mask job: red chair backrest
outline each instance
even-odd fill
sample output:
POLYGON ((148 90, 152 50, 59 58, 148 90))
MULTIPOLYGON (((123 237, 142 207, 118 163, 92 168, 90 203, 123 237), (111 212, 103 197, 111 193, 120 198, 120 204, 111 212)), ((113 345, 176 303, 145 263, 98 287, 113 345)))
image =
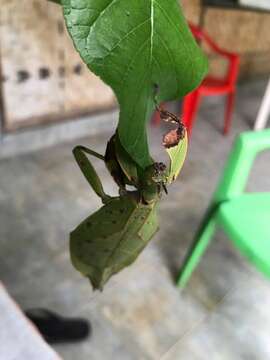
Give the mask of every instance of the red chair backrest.
POLYGON ((189 23, 189 26, 191 31, 196 39, 200 41, 204 41, 216 52, 222 55, 224 55, 224 50, 221 49, 209 36, 209 35, 200 28, 196 26, 193 24, 189 23))
POLYGON ((221 48, 211 39, 207 33, 197 26, 189 22, 189 26, 191 31, 196 39, 200 41, 204 41, 207 45, 208 44, 211 49, 218 54, 225 57, 230 61, 230 65, 228 71, 227 78, 230 83, 234 83, 236 80, 238 75, 240 58, 238 54, 227 51, 221 48))

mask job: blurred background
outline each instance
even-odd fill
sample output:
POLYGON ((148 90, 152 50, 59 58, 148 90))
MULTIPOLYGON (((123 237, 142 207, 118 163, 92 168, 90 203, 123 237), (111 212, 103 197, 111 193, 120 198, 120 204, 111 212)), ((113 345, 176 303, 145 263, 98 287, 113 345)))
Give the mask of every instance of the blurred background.
MULTIPOLYGON (((74 49, 65 27, 61 9, 56 5, 43 1, 26 0, 18 2, 1 0, 2 7, 1 16, 1 79, 3 115, 3 130, 7 132, 31 127, 46 123, 53 123, 69 119, 79 115, 108 110, 116 106, 112 91, 99 80, 96 76, 89 72, 74 49)), ((270 70, 269 55, 270 51, 269 14, 263 11, 239 11, 236 1, 207 1, 211 6, 201 6, 200 1, 196 0, 189 1, 183 0, 182 5, 186 18, 194 24, 206 29, 211 36, 221 47, 239 54, 241 58, 240 73, 239 78, 244 79, 267 75, 270 70), (224 3, 225 7, 219 6, 224 3)), ((211 55, 211 72, 222 76, 226 63, 220 56, 211 55)))
MULTIPOLYGON (((42 0, 1 0, 0 27, 0 312, 0 360, 60 359, 102 359, 222 360, 270 359, 269 333, 270 329, 270 283, 234 246, 226 233, 219 229, 185 288, 181 291, 176 285, 176 277, 194 237, 198 226, 208 206, 236 137, 244 131, 253 131, 266 129, 270 107, 270 89, 268 83, 270 76, 270 5, 268 0, 184 0, 180 2, 185 15, 210 62, 209 76, 197 93, 164 106, 185 119, 190 135, 190 146, 187 160, 180 178, 172 187, 160 207, 160 231, 134 265, 114 277, 102 293, 94 293, 86 280, 72 268, 69 257, 68 234, 81 221, 101 205, 83 178, 72 157, 72 147, 77 144, 83 144, 103 154, 108 140, 113 133, 118 119, 117 103, 110 88, 87 69, 74 49, 66 30, 61 10, 58 5, 42 0), (47 344, 23 312, 34 308, 46 308, 64 317, 51 320, 54 328, 60 322, 80 319, 91 324, 91 333, 81 341, 61 341, 57 344, 47 344), (229 102, 225 101, 228 94, 233 96, 229 102), (203 33, 212 41, 204 41, 203 33)), ((246 188, 248 192, 270 191, 270 155, 266 152, 258 155, 246 188)), ((165 128, 155 113, 148 127, 153 158, 164 159, 161 141, 165 128)), ((97 161, 96 165, 108 192, 113 194, 117 191, 103 165, 97 161)), ((270 211, 263 216, 270 220, 270 211)), ((44 311, 40 316, 51 317, 44 311)))

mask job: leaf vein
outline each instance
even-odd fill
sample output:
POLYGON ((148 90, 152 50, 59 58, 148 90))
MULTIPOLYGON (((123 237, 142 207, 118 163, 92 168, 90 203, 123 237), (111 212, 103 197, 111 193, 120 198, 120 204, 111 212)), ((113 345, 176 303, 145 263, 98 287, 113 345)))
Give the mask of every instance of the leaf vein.
MULTIPOLYGON (((180 29, 181 28, 176 27, 174 23, 175 22, 172 22, 170 18, 167 14, 167 13, 163 7, 155 0, 153 0, 157 5, 163 13, 164 15, 177 32, 178 32, 182 39, 183 41, 183 35, 180 29)), ((191 53, 190 50, 184 41, 181 42, 183 43, 187 54, 189 54, 189 58, 191 53)), ((194 78, 194 70, 193 61, 191 61, 191 64, 192 78, 194 78)), ((178 86, 178 90, 180 90, 179 88, 179 84, 178 86)))
MULTIPOLYGON (((144 21, 136 26, 131 30, 122 38, 111 48, 106 56, 102 57, 104 59, 111 55, 112 52, 126 39, 142 26, 147 23, 150 19, 151 18, 149 18, 144 21)), ((97 59, 97 57, 96 57, 92 59, 97 59)))

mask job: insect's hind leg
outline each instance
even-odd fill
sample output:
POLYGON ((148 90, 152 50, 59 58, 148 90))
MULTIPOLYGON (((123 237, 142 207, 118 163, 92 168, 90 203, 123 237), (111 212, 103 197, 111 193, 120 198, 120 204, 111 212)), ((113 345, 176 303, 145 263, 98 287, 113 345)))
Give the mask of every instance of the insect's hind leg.
POLYGON ((95 192, 101 199, 104 204, 108 203, 112 198, 110 196, 106 194, 104 190, 100 179, 97 173, 92 164, 86 155, 87 154, 91 155, 99 159, 104 161, 104 157, 100 154, 94 151, 83 146, 76 146, 73 150, 73 154, 77 163, 81 170, 87 181, 95 192))
POLYGON ((76 146, 73 150, 73 152, 77 149, 82 152, 86 153, 95 157, 103 161, 105 161, 105 157, 102 155, 84 146, 80 145, 76 146))

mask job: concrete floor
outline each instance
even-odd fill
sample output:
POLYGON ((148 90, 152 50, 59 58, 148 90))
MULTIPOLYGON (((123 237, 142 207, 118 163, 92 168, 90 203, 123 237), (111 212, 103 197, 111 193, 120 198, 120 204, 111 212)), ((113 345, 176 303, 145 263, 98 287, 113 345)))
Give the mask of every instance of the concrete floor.
MULTIPOLYGON (((223 137, 220 132, 223 114, 222 99, 205 99, 195 126, 187 160, 180 178, 169 190, 169 197, 164 197, 160 207, 160 231, 140 257, 137 262, 113 278, 102 293, 92 291, 88 282, 72 268, 69 260, 68 245, 68 232, 101 204, 88 186, 72 158, 71 151, 74 143, 63 144, 27 155, 13 157, 0 161, 0 247, 0 277, 11 294, 22 308, 45 307, 57 311, 66 316, 80 316, 90 319, 93 329, 92 339, 75 345, 63 345, 54 347, 65 360, 105 360, 109 359, 126 360, 158 359, 165 360, 256 360, 270 359, 270 283, 242 258, 222 232, 218 232, 185 290, 181 292, 175 287, 174 278, 176 274, 217 182, 235 135, 242 131, 249 129, 256 115, 265 86, 265 81, 257 81, 239 86, 237 103, 231 135, 223 137)), ((248 191, 262 191, 270 189, 270 156, 266 153, 258 156, 248 184, 248 191)), ((78 143, 85 144, 99 152, 104 152, 109 133, 104 133, 99 136, 81 139, 78 143)), ((151 129, 152 152, 156 160, 164 158, 160 144, 161 129, 151 129)), ((101 162, 96 162, 97 168, 104 177, 105 186, 108 192, 116 191, 101 162)))

